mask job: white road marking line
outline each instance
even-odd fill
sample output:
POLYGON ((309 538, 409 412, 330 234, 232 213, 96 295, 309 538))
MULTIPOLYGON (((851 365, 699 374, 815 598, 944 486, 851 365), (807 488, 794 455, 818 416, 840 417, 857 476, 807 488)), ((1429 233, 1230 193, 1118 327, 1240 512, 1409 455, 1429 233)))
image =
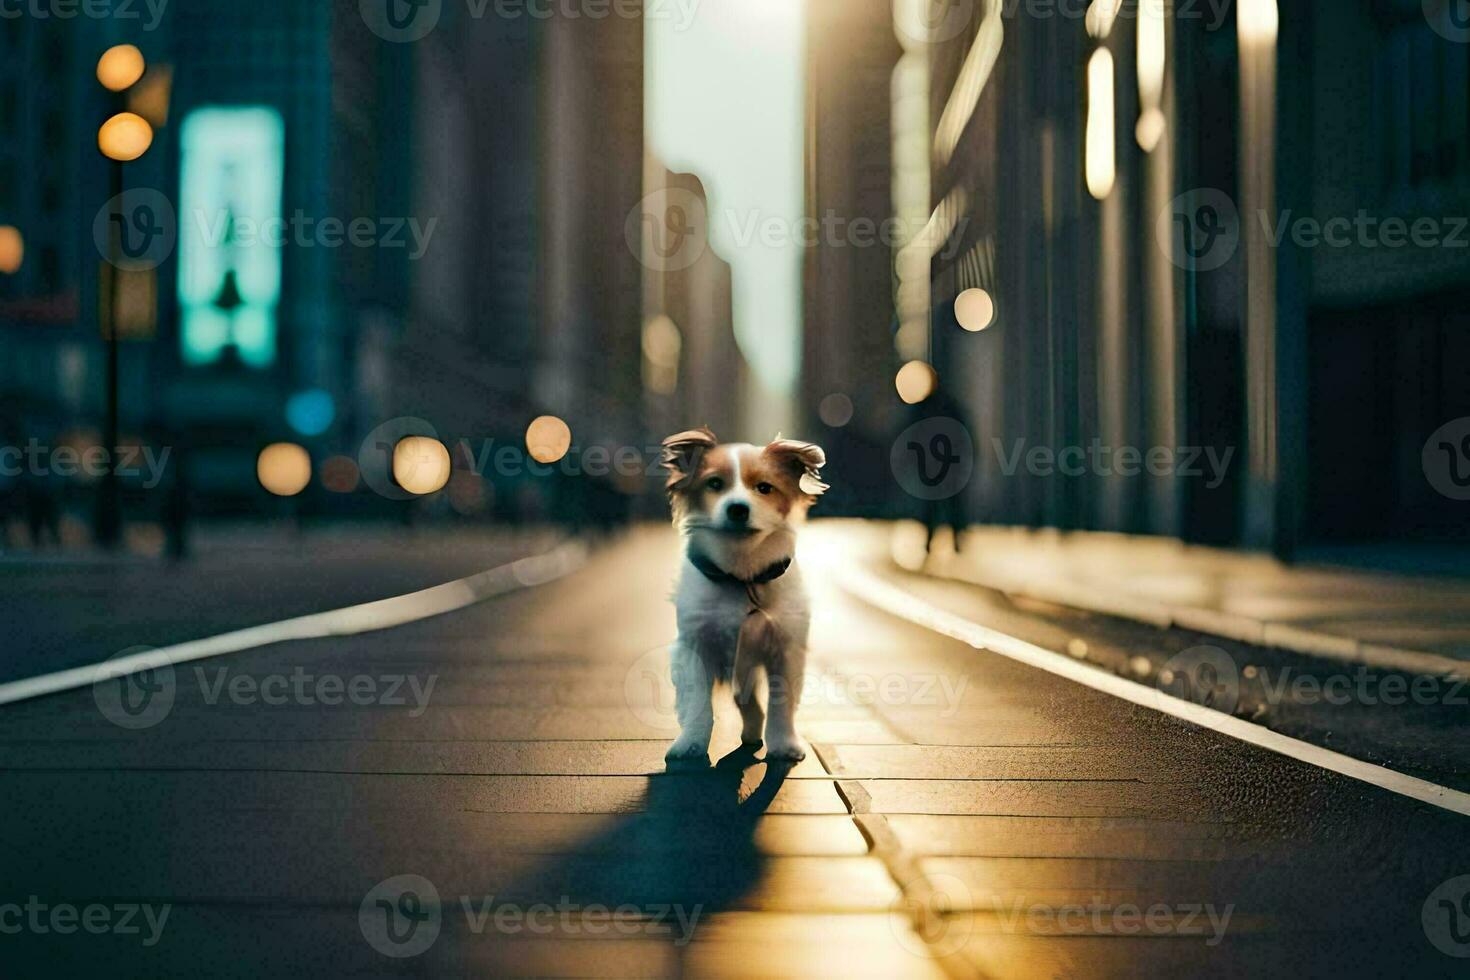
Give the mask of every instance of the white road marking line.
POLYGON ((462 609, 478 602, 522 588, 548 583, 577 569, 586 561, 586 547, 578 541, 568 541, 546 553, 531 556, 472 575, 408 594, 243 629, 167 647, 154 648, 96 663, 0 684, 0 705, 11 703, 82 687, 149 669, 219 656, 282 642, 358 634, 380 630, 462 609))
POLYGON ((1069 657, 954 615, 866 572, 834 565, 831 570, 841 588, 863 601, 894 616, 984 650, 988 650, 1142 706, 1150 708, 1271 751, 1458 814, 1470 815, 1470 794, 1308 743, 1077 661, 1069 657))

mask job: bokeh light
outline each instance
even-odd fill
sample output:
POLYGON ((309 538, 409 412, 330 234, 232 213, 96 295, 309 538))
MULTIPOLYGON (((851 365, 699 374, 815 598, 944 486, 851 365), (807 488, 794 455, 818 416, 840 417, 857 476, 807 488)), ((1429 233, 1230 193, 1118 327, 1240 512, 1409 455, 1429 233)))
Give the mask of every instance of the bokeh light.
POLYGON ((899 371, 895 380, 896 388, 901 399, 908 404, 918 404, 930 397, 937 386, 937 374, 930 365, 923 361, 916 360, 906 363, 899 371))
POLYGON ((1158 147, 1167 127, 1166 118, 1161 110, 1157 108, 1149 108, 1141 115, 1136 126, 1135 133, 1138 144, 1145 152, 1151 152, 1158 147))
POLYGON ((448 484, 448 496, 451 508, 462 516, 472 516, 483 511, 488 503, 487 485, 484 479, 477 473, 467 470, 459 470, 454 473, 448 484))
POLYGON ((995 308, 993 299, 986 290, 979 288, 969 288, 960 293, 955 302, 955 315, 960 326, 967 331, 976 332, 986 329, 994 322, 995 308))
POLYGON ((285 413, 288 424, 298 433, 305 436, 315 436, 326 432, 335 418, 335 402, 329 393, 320 389, 309 389, 292 395, 287 401, 285 413))
POLYGON ((5 225, 0 227, 0 273, 7 274, 15 274, 19 269, 24 259, 24 240, 19 230, 13 226, 5 225))
POLYGON ((572 436, 569 426, 560 418, 553 416, 541 416, 531 422, 527 429, 525 439, 527 449, 534 460, 544 464, 555 463, 564 457, 570 448, 572 436))
POLYGON ((1236 11, 1238 36, 1242 42, 1258 44, 1275 43, 1279 29, 1279 14, 1276 0, 1242 0, 1237 5, 1236 11))
POLYGON ((397 443, 393 455, 393 471, 396 482, 409 493, 422 496, 434 493, 443 488, 451 476, 451 462, 448 450, 439 440, 428 436, 410 436, 397 443))
POLYGON ((102 124, 98 132, 98 146, 103 155, 115 161, 125 162, 134 160, 142 156, 150 147, 153 137, 152 127, 140 116, 131 112, 122 112, 114 115, 102 124))
POLYGON ((96 74, 98 81, 108 90, 116 92, 123 91, 137 82, 143 75, 146 65, 143 55, 136 46, 129 44, 120 44, 107 49, 102 55, 97 63, 96 74))
POLYGON ((289 497, 298 495, 308 486, 313 471, 309 454, 302 446, 290 443, 276 443, 267 446, 260 452, 257 462, 257 477, 262 487, 275 496, 289 497))
POLYGON ((818 408, 818 413, 821 420, 825 425, 835 428, 839 428, 846 425, 852 418, 854 411, 853 403, 847 395, 842 393, 831 393, 822 399, 818 408))
POLYGON ((356 461, 346 455, 336 455, 325 460, 320 467, 320 479, 323 487, 330 492, 347 494, 356 491, 360 481, 360 472, 356 461))

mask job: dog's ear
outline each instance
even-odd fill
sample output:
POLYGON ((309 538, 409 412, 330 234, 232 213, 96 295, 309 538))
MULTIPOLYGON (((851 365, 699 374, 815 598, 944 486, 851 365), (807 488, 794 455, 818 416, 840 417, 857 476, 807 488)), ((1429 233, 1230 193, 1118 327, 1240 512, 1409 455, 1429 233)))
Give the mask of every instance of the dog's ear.
POLYGON ((825 451, 815 444, 778 438, 766 447, 765 452, 799 475, 799 487, 802 492, 814 497, 820 497, 830 487, 820 478, 820 470, 826 463, 825 451))
POLYGON ((663 454, 660 465, 670 471, 665 490, 672 493, 685 487, 694 477, 698 471, 703 454, 717 445, 718 439, 708 427, 702 427, 672 435, 662 442, 663 454))

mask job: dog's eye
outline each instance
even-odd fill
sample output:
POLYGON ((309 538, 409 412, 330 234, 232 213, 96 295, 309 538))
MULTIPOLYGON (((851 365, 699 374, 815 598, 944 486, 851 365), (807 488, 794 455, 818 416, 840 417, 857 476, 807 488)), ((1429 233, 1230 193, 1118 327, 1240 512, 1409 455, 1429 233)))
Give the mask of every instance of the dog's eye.
POLYGON ((724 481, 719 477, 711 477, 706 484, 707 488, 712 491, 718 491, 724 488, 724 481))
POLYGON ((774 488, 772 485, 766 482, 762 482, 758 484, 756 489, 763 495, 768 495, 773 492, 774 488))

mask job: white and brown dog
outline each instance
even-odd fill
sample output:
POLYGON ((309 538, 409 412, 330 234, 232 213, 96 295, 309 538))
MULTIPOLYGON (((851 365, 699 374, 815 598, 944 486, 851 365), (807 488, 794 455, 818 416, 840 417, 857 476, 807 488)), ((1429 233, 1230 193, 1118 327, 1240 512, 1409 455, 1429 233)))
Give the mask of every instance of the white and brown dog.
POLYGON ((818 473, 827 460, 820 446, 780 438, 763 448, 747 444, 721 444, 707 427, 677 434, 665 440, 663 464, 671 473, 667 484, 674 522, 684 535, 686 548, 675 596, 679 637, 670 652, 680 734, 666 755, 671 759, 707 756, 713 725, 712 695, 716 683, 728 683, 742 716, 742 743, 753 747, 765 739, 767 759, 800 761, 806 750, 796 732, 794 717, 801 693, 810 616, 809 603, 794 561, 797 531, 812 504, 827 488, 818 473), (769 721, 756 692, 762 674, 766 679, 769 721))

